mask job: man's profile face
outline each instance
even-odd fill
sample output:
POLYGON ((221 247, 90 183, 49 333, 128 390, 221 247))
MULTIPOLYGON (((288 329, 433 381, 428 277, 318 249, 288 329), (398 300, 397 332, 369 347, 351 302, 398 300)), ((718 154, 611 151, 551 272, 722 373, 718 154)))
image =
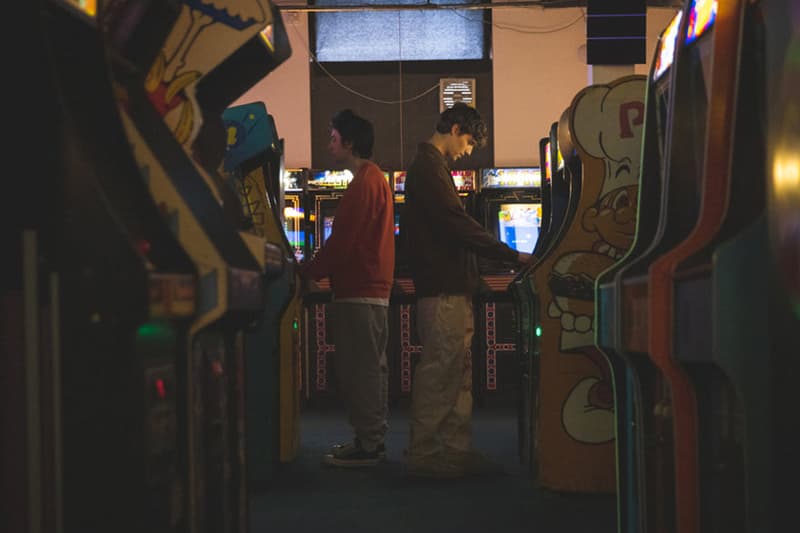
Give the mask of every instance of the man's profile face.
POLYGON ((344 163, 351 153, 351 147, 349 143, 343 143, 339 131, 331 127, 328 147, 328 151, 332 157, 334 161, 338 164, 344 163))
POLYGON ((471 154, 476 144, 475 140, 471 134, 462 134, 458 125, 452 125, 450 142, 448 144, 448 156, 453 162, 464 156, 467 156, 471 154))

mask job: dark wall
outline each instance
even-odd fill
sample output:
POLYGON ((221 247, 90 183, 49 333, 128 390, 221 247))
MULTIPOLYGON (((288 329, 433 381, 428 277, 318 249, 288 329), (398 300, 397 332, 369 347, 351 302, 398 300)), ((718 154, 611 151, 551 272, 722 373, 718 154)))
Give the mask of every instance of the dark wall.
POLYGON ((493 166, 494 156, 493 135, 491 129, 493 118, 492 64, 489 60, 472 61, 443 61, 362 63, 328 63, 323 66, 330 74, 349 89, 379 100, 396 101, 413 97, 436 85, 436 89, 412 102, 388 104, 375 102, 346 90, 338 84, 316 64, 311 65, 311 109, 312 165, 316 169, 331 168, 332 162, 327 152, 330 117, 338 110, 349 108, 373 122, 376 132, 373 160, 385 170, 405 170, 413 159, 419 142, 427 140, 432 134, 439 115, 439 79, 455 77, 476 78, 476 106, 489 127, 489 140, 487 146, 454 163, 453 169, 475 169, 493 166))

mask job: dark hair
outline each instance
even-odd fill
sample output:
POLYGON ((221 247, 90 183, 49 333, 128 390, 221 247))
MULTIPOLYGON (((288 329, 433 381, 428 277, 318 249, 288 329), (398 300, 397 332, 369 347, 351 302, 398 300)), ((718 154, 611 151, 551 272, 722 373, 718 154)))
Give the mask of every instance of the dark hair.
POLYGON ((454 125, 458 125, 461 134, 471 134, 477 147, 485 146, 488 135, 487 127, 477 110, 462 102, 458 102, 441 113, 436 126, 436 131, 443 134, 449 133, 454 125))
POLYGON ((356 157, 368 159, 372 156, 374 141, 374 129, 371 122, 357 115, 351 109, 344 109, 334 114, 331 120, 331 127, 339 132, 343 143, 347 142, 352 144, 353 153, 356 157))

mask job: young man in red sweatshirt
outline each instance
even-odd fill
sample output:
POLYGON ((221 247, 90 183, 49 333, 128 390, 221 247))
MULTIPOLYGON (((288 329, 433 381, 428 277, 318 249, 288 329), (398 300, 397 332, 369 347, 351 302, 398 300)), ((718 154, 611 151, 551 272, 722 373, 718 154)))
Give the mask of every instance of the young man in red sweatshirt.
POLYGON ((347 109, 332 116, 328 150, 339 167, 349 169, 354 176, 337 208, 331 233, 323 246, 303 270, 305 279, 318 280, 327 276, 331 281, 333 300, 329 307, 336 349, 334 362, 338 388, 355 435, 353 442, 334 446, 322 459, 326 464, 343 467, 375 466, 385 457, 384 436, 388 428, 388 366, 386 352, 388 337, 388 309, 394 269, 394 229, 393 194, 380 168, 371 161, 375 130, 370 122, 347 109))

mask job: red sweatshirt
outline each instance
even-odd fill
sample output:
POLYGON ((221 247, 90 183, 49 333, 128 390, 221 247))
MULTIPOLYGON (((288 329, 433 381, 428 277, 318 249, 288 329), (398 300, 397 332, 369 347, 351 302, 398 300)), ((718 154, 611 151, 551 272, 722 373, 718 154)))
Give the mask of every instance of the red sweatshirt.
POLYGON ((358 171, 349 185, 337 207, 331 233, 323 246, 304 268, 305 275, 315 281, 327 276, 331 279, 332 288, 335 298, 389 298, 393 282, 394 262, 394 228, 393 195, 382 171, 373 162, 365 162, 358 171))

